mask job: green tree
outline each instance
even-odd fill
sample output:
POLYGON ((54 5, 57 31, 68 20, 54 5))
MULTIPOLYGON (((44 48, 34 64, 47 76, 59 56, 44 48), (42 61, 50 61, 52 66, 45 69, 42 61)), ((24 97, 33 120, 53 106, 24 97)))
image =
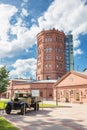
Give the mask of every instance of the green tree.
POLYGON ((6 91, 7 87, 9 83, 8 76, 9 78, 9 73, 6 69, 6 66, 2 67, 0 69, 0 96, 1 98, 1 94, 6 91))

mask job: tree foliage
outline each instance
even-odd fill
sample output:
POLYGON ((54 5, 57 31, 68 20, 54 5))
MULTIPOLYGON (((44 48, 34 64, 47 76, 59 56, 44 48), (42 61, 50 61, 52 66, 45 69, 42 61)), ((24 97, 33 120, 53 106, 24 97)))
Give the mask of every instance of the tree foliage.
POLYGON ((9 78, 9 72, 7 71, 5 66, 3 67, 1 67, 0 70, 0 95, 4 92, 5 92, 7 87, 9 83, 8 76, 9 78))

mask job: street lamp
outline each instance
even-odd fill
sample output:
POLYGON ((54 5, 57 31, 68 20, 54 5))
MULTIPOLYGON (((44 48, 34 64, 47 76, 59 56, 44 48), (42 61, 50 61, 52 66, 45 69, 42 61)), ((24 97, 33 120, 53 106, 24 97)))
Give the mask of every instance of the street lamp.
POLYGON ((56 106, 58 106, 58 97, 57 86, 56 89, 56 106))
POLYGON ((46 87, 46 101, 47 99, 47 85, 46 87))

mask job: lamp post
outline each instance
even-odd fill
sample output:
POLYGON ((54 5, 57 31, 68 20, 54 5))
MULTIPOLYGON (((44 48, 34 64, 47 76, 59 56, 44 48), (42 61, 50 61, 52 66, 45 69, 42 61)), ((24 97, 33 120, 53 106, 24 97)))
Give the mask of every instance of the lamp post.
POLYGON ((47 85, 46 87, 46 101, 47 99, 47 85))
POLYGON ((58 106, 58 98, 57 87, 56 88, 56 106, 58 106))

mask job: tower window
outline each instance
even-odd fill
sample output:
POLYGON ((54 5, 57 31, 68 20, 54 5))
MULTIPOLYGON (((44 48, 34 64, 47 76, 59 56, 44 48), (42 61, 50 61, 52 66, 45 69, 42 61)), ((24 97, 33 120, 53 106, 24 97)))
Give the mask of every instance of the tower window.
POLYGON ((52 52, 52 48, 49 48, 49 52, 52 52))
POLYGON ((50 36, 48 39, 48 42, 52 42, 52 38, 50 36))
POLYGON ((56 67, 58 68, 59 67, 58 63, 56 67))
POLYGON ((45 49, 46 53, 48 52, 48 48, 45 49))
POLYGON ((52 38, 51 37, 47 37, 46 39, 45 37, 45 42, 52 42, 52 38))
POLYGON ((58 60, 58 56, 56 56, 57 61, 58 60))
POLYGON ((56 42, 62 42, 62 39, 58 37, 56 37, 56 42))
POLYGON ((53 58, 52 57, 51 55, 46 55, 45 60, 49 60, 53 58))
POLYGON ((48 68, 48 64, 46 64, 45 67, 48 68))
POLYGON ((47 64, 45 65, 47 69, 48 67, 51 68, 53 66, 50 64, 47 64))
POLYGON ((56 53, 58 53, 58 48, 56 48, 56 53))
POLYGON ((51 52, 52 52, 52 48, 45 48, 46 53, 51 52))

